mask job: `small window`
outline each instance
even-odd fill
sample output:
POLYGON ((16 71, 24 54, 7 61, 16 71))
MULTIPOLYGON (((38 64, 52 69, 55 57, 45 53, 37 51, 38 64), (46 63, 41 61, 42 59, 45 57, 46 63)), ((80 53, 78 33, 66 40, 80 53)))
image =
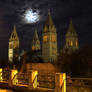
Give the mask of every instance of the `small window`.
POLYGON ((49 37, 45 35, 44 37, 43 35, 43 42, 47 42, 48 38, 49 37))
POLYGON ((57 36, 53 35, 51 37, 52 42, 56 42, 56 37, 57 36))

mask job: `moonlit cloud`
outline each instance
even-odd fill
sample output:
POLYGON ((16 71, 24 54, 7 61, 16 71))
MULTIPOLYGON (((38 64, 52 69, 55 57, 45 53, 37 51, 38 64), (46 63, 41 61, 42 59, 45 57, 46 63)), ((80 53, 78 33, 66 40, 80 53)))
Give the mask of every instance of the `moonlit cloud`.
POLYGON ((27 23, 35 23, 39 21, 40 19, 39 11, 37 10, 33 11, 32 9, 28 9, 28 11, 27 9, 22 17, 24 22, 27 23))

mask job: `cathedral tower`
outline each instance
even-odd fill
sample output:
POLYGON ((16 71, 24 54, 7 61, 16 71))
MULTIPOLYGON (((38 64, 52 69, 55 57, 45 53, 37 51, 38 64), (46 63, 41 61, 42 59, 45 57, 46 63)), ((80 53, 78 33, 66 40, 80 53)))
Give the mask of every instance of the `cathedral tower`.
POLYGON ((13 31, 10 37, 9 42, 9 48, 8 55, 9 61, 13 63, 14 61, 18 60, 19 50, 19 40, 16 30, 16 26, 14 25, 13 31))
POLYGON ((46 22, 44 28, 42 36, 42 55, 45 62, 52 62, 56 60, 57 58, 57 35, 55 26, 52 20, 52 18, 50 14, 50 12, 49 10, 46 22))
POLYGON ((79 48, 78 41, 78 37, 74 27, 72 23, 72 20, 70 20, 69 26, 68 30, 66 34, 66 40, 65 38, 66 42, 65 48, 66 47, 68 49, 74 50, 73 51, 78 49, 79 48))
POLYGON ((37 30, 35 30, 32 42, 32 49, 33 51, 37 51, 40 50, 40 43, 39 38, 37 32, 37 30))

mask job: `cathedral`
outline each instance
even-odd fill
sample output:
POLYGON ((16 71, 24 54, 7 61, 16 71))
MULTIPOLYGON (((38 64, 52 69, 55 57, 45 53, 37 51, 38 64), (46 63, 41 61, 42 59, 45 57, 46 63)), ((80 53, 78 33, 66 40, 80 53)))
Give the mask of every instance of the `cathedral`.
POLYGON ((34 33, 33 39, 32 42, 32 50, 35 51, 40 50, 40 42, 37 32, 37 28, 34 33))
MULTIPOLYGON (((48 14, 44 27, 44 28, 42 32, 42 46, 41 46, 39 38, 37 31, 37 29, 35 29, 35 30, 32 42, 32 48, 31 46, 32 51, 39 51, 41 52, 41 56, 44 62, 48 62, 52 63, 52 62, 57 60, 58 54, 57 39, 57 35, 56 28, 53 21, 49 10, 48 14)), ((70 53, 72 51, 74 51, 78 49, 79 47, 78 40, 78 36, 72 23, 72 20, 70 20, 69 26, 67 32, 65 36, 65 41, 66 41, 64 46, 62 52, 67 53, 67 52, 70 53)), ((13 62, 17 60, 19 55, 19 39, 18 35, 16 31, 16 27, 14 24, 14 28, 9 40, 9 44, 8 57, 10 62, 13 62)))
POLYGON ((8 54, 8 58, 10 62, 13 62, 17 60, 19 55, 19 39, 18 35, 16 31, 16 26, 14 24, 14 28, 9 40, 9 45, 8 54))
POLYGON ((63 52, 66 53, 70 54, 71 53, 74 51, 75 51, 79 48, 78 41, 78 36, 72 23, 72 20, 70 20, 69 26, 67 32, 65 36, 65 45, 63 49, 63 52))
POLYGON ((49 62, 47 61, 51 62, 56 60, 57 58, 57 36, 56 29, 51 17, 50 12, 48 12, 48 16, 46 21, 42 35, 42 56, 45 62, 49 62))

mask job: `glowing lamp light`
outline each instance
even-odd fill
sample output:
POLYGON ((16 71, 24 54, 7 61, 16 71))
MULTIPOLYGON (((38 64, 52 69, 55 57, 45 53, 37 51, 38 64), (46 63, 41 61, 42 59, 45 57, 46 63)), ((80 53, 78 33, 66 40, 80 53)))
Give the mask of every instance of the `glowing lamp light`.
POLYGON ((2 81, 3 80, 2 75, 2 68, 0 68, 0 81, 2 81))
POLYGON ((17 76, 18 70, 12 70, 11 73, 11 81, 13 78, 13 85, 16 85, 18 82, 17 76))
POLYGON ((4 89, 0 89, 0 92, 12 92, 14 91, 4 89))
POLYGON ((35 12, 31 9, 29 10, 27 10, 24 15, 24 19, 26 23, 35 23, 39 21, 39 11, 35 11, 35 12))

